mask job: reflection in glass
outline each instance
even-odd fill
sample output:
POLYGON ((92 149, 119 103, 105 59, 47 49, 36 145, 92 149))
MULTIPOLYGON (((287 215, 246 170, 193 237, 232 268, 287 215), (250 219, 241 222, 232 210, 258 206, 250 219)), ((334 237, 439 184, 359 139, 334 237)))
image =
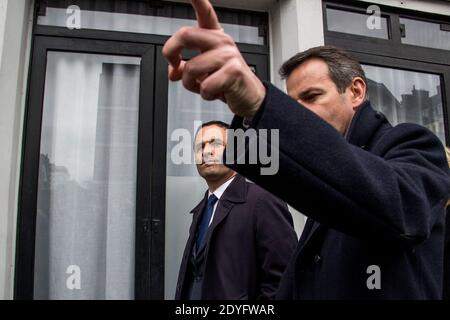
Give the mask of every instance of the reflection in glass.
POLYGON ((366 65, 362 65, 368 81, 369 98, 374 108, 385 114, 392 125, 407 122, 419 124, 425 126, 437 135, 444 144, 445 136, 443 117, 443 105, 440 78, 438 75, 366 65))
POLYGON ((202 198, 207 188, 205 181, 199 175, 195 166, 194 153, 194 136, 199 126, 203 123, 213 120, 218 120, 230 123, 233 116, 227 105, 219 101, 205 101, 198 95, 187 91, 180 82, 169 82, 167 148, 166 204, 165 265, 165 299, 174 299, 177 278, 183 252, 188 237, 189 227, 193 216, 189 213, 202 198), (182 157, 187 161, 181 162, 182 157), (184 147, 182 152, 180 147, 184 147))
MULTIPOLYGON (((192 214, 188 214, 203 197, 207 188, 206 182, 199 175, 196 168, 194 156, 194 140, 196 131, 201 124, 213 120, 219 120, 230 124, 233 116, 227 105, 219 101, 204 101, 201 97, 186 90, 180 82, 169 82, 168 111, 167 152, 166 201, 166 222, 165 245, 165 299, 174 299, 177 278, 183 252, 189 233, 189 227, 192 221, 192 214), (180 149, 176 146, 185 146, 185 151, 189 151, 185 163, 180 163, 180 149)), ((289 207, 293 217, 295 230, 300 235, 304 225, 304 216, 289 207)))
MULTIPOLYGON (((80 25, 81 29, 90 29, 114 31, 153 34, 170 36, 183 26, 197 26, 196 20, 134 14, 124 13, 109 12, 82 10, 80 17, 80 25)), ((259 36, 258 27, 255 26, 221 23, 221 25, 227 33, 231 35, 236 42, 263 45, 264 43, 264 37, 259 36)), ((69 15, 66 12, 66 8, 60 8, 46 7, 46 16, 38 16, 37 24, 42 25, 66 27, 69 15)))
POLYGON ((332 31, 364 36, 384 39, 388 39, 389 37, 387 19, 384 17, 380 17, 380 28, 369 28, 367 22, 371 16, 366 14, 347 11, 329 8, 326 8, 327 27, 329 31, 332 31))
POLYGON ((441 31, 440 24, 405 18, 400 18, 400 23, 404 25, 405 31, 405 36, 401 38, 401 42, 405 44, 409 44, 439 49, 450 50, 450 32, 442 30, 441 31))
POLYGON ((35 299, 134 299, 134 262, 136 167, 140 58, 49 51, 48 55, 44 98, 39 170, 36 237, 34 295, 35 299))

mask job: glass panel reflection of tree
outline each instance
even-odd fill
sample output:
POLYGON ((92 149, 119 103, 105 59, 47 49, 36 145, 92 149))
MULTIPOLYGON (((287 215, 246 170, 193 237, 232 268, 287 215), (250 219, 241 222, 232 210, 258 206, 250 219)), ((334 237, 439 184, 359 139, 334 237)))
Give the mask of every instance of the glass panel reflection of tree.
POLYGON ((437 75, 389 68, 376 66, 362 65, 368 81, 369 98, 374 108, 384 113, 393 125, 406 122, 415 123, 425 126, 436 134, 444 144, 445 136, 443 117, 443 107, 440 77, 437 75))

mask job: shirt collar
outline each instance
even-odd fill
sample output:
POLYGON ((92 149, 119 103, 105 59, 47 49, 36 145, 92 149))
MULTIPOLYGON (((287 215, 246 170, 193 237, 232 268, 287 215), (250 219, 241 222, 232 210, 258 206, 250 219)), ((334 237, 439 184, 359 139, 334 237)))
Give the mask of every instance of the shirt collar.
POLYGON ((220 199, 223 194, 227 188, 231 183, 234 180, 235 176, 234 176, 228 180, 219 187, 212 193, 209 190, 208 193, 208 197, 212 194, 213 194, 218 198, 216 199, 220 199))

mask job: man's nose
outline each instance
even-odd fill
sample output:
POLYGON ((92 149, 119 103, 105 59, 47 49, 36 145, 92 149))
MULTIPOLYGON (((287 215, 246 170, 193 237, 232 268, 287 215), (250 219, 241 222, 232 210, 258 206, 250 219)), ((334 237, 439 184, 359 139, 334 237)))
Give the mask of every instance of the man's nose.
POLYGON ((206 159, 212 158, 210 157, 214 155, 214 148, 212 148, 208 143, 203 150, 203 158, 208 158, 206 159))
POLYGON ((212 155, 213 154, 215 150, 213 146, 211 144, 207 143, 204 148, 203 153, 204 151, 204 154, 212 155))

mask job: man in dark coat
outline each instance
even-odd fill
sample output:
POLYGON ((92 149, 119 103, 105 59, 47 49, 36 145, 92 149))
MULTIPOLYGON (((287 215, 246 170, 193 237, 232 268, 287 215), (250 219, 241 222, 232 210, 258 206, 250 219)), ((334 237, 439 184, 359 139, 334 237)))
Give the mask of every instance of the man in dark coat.
POLYGON ((274 299, 281 277, 297 244, 297 237, 293 228, 293 221, 286 204, 258 186, 250 182, 221 163, 226 141, 227 124, 215 120, 202 125, 195 139, 195 153, 198 172, 208 184, 208 188, 202 201, 191 211, 193 218, 179 273, 175 298, 192 300, 205 299, 235 300, 240 299, 274 299))
MULTIPOLYGON (((236 115, 230 128, 251 129, 260 141, 259 129, 279 130, 279 171, 273 175, 261 175, 261 165, 243 164, 230 164, 234 169, 279 197, 309 217, 295 253, 281 282, 278 298, 286 299, 441 299, 443 290, 444 228, 444 209, 450 193, 450 180, 443 147, 438 138, 426 128, 413 124, 402 124, 392 127, 383 115, 373 110, 366 98, 366 80, 360 65, 346 53, 334 47, 317 47, 298 54, 286 62, 281 69, 283 76, 287 78, 287 95, 269 84, 261 83, 248 67, 231 38, 223 32, 212 7, 207 0, 192 1, 197 14, 198 27, 186 27, 174 34, 166 43, 163 51, 170 64, 169 75, 170 80, 182 80, 185 87, 207 99, 223 99, 236 115), (181 61, 180 53, 183 48, 198 49, 202 53, 190 61, 181 61)), ((241 160, 244 155, 234 153, 241 160)))

